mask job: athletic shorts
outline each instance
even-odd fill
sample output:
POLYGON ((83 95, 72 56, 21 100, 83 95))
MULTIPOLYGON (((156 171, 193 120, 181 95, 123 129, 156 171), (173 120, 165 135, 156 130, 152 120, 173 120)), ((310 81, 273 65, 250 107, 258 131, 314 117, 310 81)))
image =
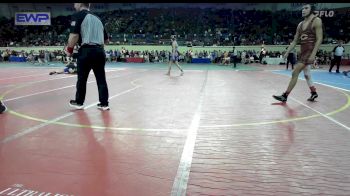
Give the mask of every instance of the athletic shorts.
POLYGON ((172 54, 171 57, 171 61, 175 62, 178 61, 178 55, 174 54, 172 54))

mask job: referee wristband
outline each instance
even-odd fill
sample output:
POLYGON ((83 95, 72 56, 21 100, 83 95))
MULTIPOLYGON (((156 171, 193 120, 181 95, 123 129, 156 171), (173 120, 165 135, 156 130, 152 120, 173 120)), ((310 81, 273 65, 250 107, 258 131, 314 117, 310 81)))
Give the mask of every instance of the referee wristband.
POLYGON ((72 54, 74 49, 73 47, 67 47, 67 49, 68 53, 72 54))

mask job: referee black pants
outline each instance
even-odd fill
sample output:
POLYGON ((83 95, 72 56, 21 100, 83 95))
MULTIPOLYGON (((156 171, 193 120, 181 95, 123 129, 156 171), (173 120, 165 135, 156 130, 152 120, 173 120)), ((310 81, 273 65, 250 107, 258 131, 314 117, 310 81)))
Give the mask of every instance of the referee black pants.
POLYGON ((237 60, 237 56, 233 56, 234 69, 236 66, 237 60))
POLYGON ((287 59, 286 68, 288 71, 289 63, 291 63, 292 67, 293 70, 294 68, 294 63, 295 65, 294 58, 294 54, 293 53, 289 53, 287 59))
MULTIPOLYGON (((264 57, 263 53, 262 55, 261 53, 259 56, 259 63, 262 64, 262 60, 264 57)), ((248 58, 248 60, 249 60, 249 59, 248 58)))
POLYGON ((108 89, 105 73, 105 67, 106 57, 105 52, 103 48, 99 46, 83 46, 79 50, 77 61, 77 72, 78 78, 76 88, 76 99, 75 99, 78 104, 83 104, 85 100, 87 80, 91 69, 93 70, 96 80, 98 88, 99 96, 99 100, 102 105, 108 105, 108 96, 109 98, 108 89))
POLYGON ((337 64, 337 67, 336 72, 339 72, 339 69, 341 61, 341 56, 338 56, 334 55, 334 59, 331 61, 331 65, 329 71, 331 72, 335 64, 337 64))

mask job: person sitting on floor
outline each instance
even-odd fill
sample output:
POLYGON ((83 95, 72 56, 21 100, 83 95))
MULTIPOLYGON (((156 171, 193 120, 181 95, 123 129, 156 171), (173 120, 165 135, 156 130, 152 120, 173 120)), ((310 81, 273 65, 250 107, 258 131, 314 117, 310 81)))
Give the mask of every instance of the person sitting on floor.
POLYGON ((223 55, 222 62, 223 65, 229 65, 230 63, 230 59, 229 55, 227 51, 225 51, 223 55))
POLYGON ((321 67, 319 65, 319 58, 316 56, 313 64, 312 65, 311 69, 320 69, 321 67))

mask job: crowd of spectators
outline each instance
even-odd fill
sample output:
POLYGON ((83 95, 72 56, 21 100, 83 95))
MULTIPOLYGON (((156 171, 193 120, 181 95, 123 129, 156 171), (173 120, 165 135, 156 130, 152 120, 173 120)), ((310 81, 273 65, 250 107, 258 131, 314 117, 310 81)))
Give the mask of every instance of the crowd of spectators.
MULTIPOLYGON (((146 8, 148 9, 118 10, 106 12, 96 13, 105 24, 106 28, 110 35, 111 44, 130 44, 134 45, 143 44, 169 44, 171 35, 176 34, 179 45, 209 46, 216 45, 220 46, 235 45, 260 45, 263 43, 276 45, 289 44, 288 40, 292 39, 297 25, 301 19, 301 11, 289 11, 283 10, 274 12, 257 10, 206 9, 194 8, 175 8, 169 9, 146 8)), ((59 16, 52 19, 51 26, 14 26, 14 19, 0 18, 0 46, 63 46, 67 40, 69 34, 70 16, 59 16)), ((350 14, 347 12, 336 12, 333 18, 323 17, 324 31, 324 44, 332 43, 341 37, 346 43, 350 42, 346 36, 350 34, 350 14)))
MULTIPOLYGON (((263 44, 270 45, 288 45, 293 38, 297 24, 301 21, 301 11, 289 11, 283 10, 275 12, 256 10, 207 9, 195 8, 168 8, 164 9, 149 8, 145 9, 135 9, 127 10, 123 9, 100 13, 96 13, 104 23, 110 37, 110 44, 131 45, 143 45, 147 44, 162 45, 170 45, 170 35, 176 35, 179 46, 220 46, 259 45, 263 44)), ((0 17, 0 47, 29 46, 64 46, 68 39, 70 23, 70 16, 59 16, 51 19, 51 26, 14 26, 14 19, 0 17)), ((323 17, 324 35, 323 44, 334 44, 339 37, 349 44, 349 39, 345 36, 350 34, 350 12, 335 11, 334 18, 323 17)), ((147 51, 131 51, 124 48, 120 50, 112 50, 106 51, 106 61, 122 62, 131 57, 143 58, 147 62, 168 62, 170 51, 159 51, 155 50, 147 51)), ((0 52, 0 61, 8 61, 11 56, 23 57, 32 62, 47 63, 53 61, 65 61, 65 56, 62 50, 50 51, 46 50, 40 51, 16 51, 7 49, 0 52)), ((179 61, 190 63, 192 58, 208 58, 214 63, 221 63, 224 56, 231 56, 232 51, 215 50, 211 51, 192 51, 190 48, 180 56, 179 61)), ((256 62, 260 56, 260 51, 246 50, 238 52, 238 61, 244 63, 256 62)), ((319 50, 317 57, 320 64, 329 64, 332 52, 319 50)), ((267 51, 266 57, 279 57, 283 54, 277 51, 267 51)))
MULTIPOLYGON (((106 50, 106 62, 126 62, 126 58, 142 58, 147 63, 168 63, 171 55, 170 50, 140 50, 134 51, 123 47, 120 49, 110 50, 106 50)), ((10 57, 22 57, 28 62, 42 64, 49 64, 52 62, 66 62, 68 59, 62 50, 55 50, 51 51, 47 50, 41 50, 37 51, 33 50, 29 51, 19 51, 8 49, 0 50, 0 62, 6 62, 10 61, 10 57)), ((210 59, 210 62, 216 64, 222 64, 224 57, 227 56, 231 58, 231 64, 233 57, 233 50, 224 50, 220 49, 211 51, 207 50, 199 51, 193 51, 193 49, 189 49, 184 52, 180 52, 179 62, 187 63, 191 63, 193 58, 205 58, 210 59)), ((253 63, 259 63, 260 51, 250 50, 240 50, 237 55, 237 62, 246 64, 253 63)), ((329 65, 332 58, 332 51, 327 51, 319 50, 316 56, 317 64, 322 65, 329 65)), ((278 51, 267 51, 264 57, 275 58, 281 58, 285 54, 278 51)), ((296 54, 299 59, 300 53, 296 54)), ((350 59, 349 53, 346 58, 350 59)), ((263 60, 261 63, 266 64, 263 60)))
POLYGON ((10 57, 20 57, 26 59, 27 63, 28 62, 36 63, 34 62, 43 63, 47 63, 55 61, 66 61, 66 56, 63 51, 64 50, 53 50, 55 51, 41 50, 37 51, 33 50, 27 51, 23 50, 19 51, 8 49, 4 49, 6 50, 0 50, 0 62, 6 62, 10 61, 10 57))

